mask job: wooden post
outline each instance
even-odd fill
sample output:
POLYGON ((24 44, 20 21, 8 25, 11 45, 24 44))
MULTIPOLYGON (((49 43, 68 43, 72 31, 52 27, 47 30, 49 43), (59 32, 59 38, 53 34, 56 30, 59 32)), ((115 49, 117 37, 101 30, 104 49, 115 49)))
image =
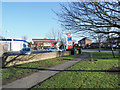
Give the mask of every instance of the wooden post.
POLYGON ((93 56, 91 52, 90 57, 92 62, 93 60, 93 56))

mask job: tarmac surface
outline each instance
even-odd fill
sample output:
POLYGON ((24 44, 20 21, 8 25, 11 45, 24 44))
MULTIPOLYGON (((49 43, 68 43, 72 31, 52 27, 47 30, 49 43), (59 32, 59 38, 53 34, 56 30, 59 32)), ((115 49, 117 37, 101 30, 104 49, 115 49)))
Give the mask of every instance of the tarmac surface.
POLYGON ((90 56, 86 53, 83 53, 80 57, 76 58, 64 63, 60 64, 57 65, 43 70, 41 70, 28 76, 17 80, 11 83, 9 83, 5 85, 2 86, 3 89, 14 88, 20 88, 25 89, 25 90, 30 88, 38 84, 39 83, 40 83, 46 80, 60 72, 63 71, 68 68, 74 65, 79 62, 86 57, 90 56))
MULTIPOLYGON (((81 51, 100 51, 97 49, 84 49, 81 51)), ((112 54, 112 51, 110 50, 101 50, 101 52, 111 52, 112 54)), ((116 51, 114 50, 113 49, 114 53, 119 53, 119 51, 117 49, 116 51)))

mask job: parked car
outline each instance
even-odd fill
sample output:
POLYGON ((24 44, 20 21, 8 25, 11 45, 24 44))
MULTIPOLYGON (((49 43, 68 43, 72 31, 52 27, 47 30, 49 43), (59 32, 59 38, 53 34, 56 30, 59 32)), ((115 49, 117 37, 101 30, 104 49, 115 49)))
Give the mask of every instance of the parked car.
POLYGON ((31 54, 31 48, 30 47, 26 47, 22 49, 22 51, 21 49, 19 53, 22 54, 31 54))
POLYGON ((63 51, 59 49, 58 49, 55 47, 48 47, 47 50, 49 52, 54 52, 63 51))

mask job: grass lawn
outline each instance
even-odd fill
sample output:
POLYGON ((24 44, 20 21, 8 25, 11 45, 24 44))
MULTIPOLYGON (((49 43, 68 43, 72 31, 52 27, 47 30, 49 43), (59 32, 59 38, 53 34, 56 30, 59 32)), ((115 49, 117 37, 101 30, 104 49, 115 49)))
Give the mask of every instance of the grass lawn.
POLYGON ((111 53, 103 52, 87 51, 85 52, 90 53, 94 54, 93 55, 93 59, 98 61, 89 61, 90 59, 89 57, 81 61, 77 64, 58 74, 45 81, 44 82, 39 84, 32 88, 30 89, 41 88, 120 88, 120 82, 118 82, 120 74, 119 74, 115 72, 107 72, 105 71, 115 67, 118 67, 118 58, 119 60, 118 55, 117 53, 116 56, 117 58, 112 58, 112 54, 111 53))
MULTIPOLYGON (((111 49, 109 48, 102 48, 99 50, 105 50, 108 51, 106 50, 111 51, 111 49)), ((91 48, 87 50, 97 50, 98 52, 99 48, 91 48)), ((112 49, 115 51, 120 51, 120 49, 112 49)))
POLYGON ((2 71, 2 83, 4 84, 9 83, 17 79, 19 79, 26 76, 38 71, 38 70, 47 68, 61 63, 68 61, 77 57, 81 55, 75 55, 77 56, 71 55, 71 56, 67 56, 55 58, 41 61, 37 62, 30 63, 14 67, 8 68, 3 68, 2 71))

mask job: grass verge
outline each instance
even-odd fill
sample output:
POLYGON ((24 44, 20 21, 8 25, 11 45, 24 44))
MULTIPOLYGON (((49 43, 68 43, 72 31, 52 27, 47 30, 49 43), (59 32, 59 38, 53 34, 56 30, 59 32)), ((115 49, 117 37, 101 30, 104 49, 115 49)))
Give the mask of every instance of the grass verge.
POLYGON ((80 56, 81 55, 75 55, 77 56, 72 55, 70 56, 59 57, 57 58, 49 59, 37 62, 30 63, 18 66, 7 68, 3 68, 2 71, 2 83, 3 85, 11 82, 18 79, 22 78, 31 74, 38 71, 38 70, 45 69, 49 67, 54 66, 61 63, 65 62, 80 56))
POLYGON ((119 74, 115 72, 111 72, 105 71, 111 69, 114 67, 118 67, 118 55, 117 53, 116 56, 117 58, 112 58, 112 54, 107 52, 103 52, 89 51, 85 51, 88 53, 92 53, 93 55, 93 59, 97 61, 89 61, 90 59, 90 57, 87 58, 81 61, 77 64, 58 74, 45 81, 44 82, 39 84, 32 88, 32 89, 39 88, 117 88, 115 89, 120 88, 120 84, 119 79, 120 74, 119 74))

